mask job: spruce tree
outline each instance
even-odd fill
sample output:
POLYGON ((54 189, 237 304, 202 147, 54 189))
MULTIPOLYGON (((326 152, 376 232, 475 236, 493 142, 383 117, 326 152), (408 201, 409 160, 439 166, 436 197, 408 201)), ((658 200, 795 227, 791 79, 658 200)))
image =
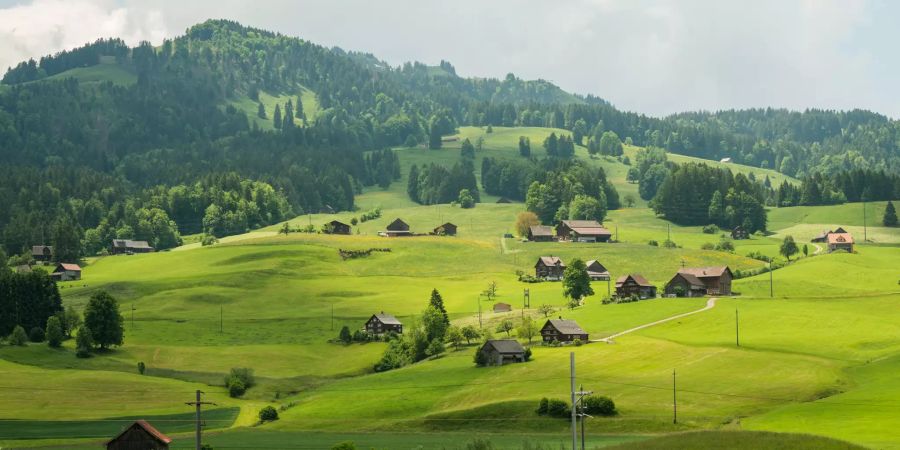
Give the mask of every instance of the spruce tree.
POLYGON ((257 114, 259 118, 263 119, 267 119, 267 115, 266 110, 264 104, 260 102, 258 105, 258 110, 257 114))
POLYGON ((435 289, 433 289, 430 299, 429 304, 436 309, 441 312, 444 317, 445 323, 449 325, 449 318, 446 310, 443 303, 443 300, 439 292, 435 289))
POLYGON ((892 202, 888 200, 883 218, 883 225, 887 227, 896 227, 898 224, 898 219, 895 208, 892 202))
POLYGON ((281 109, 279 104, 276 104, 276 107, 273 116, 273 125, 276 129, 280 129, 282 126, 282 118, 281 109))

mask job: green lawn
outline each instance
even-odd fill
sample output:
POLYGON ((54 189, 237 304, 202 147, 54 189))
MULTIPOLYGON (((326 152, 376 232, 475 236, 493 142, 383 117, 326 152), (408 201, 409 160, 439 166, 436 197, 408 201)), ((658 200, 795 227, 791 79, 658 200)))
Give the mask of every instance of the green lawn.
POLYGON ((137 83, 137 76, 131 69, 118 64, 113 61, 106 60, 105 62, 93 66, 76 68, 65 71, 46 78, 44 80, 61 80, 69 78, 74 78, 78 80, 82 83, 93 83, 110 81, 115 84, 125 86, 131 85, 137 83))

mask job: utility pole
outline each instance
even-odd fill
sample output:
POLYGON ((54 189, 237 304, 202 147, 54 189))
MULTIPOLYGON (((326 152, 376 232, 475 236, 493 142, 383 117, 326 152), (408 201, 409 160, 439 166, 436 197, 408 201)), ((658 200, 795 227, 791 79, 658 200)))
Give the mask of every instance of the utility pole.
POLYGON ((577 404, 575 386, 575 353, 570 351, 570 372, 571 394, 572 408, 571 412, 572 430, 572 449, 577 450, 577 431, 576 416, 577 404))
POLYGON ((768 263, 769 270, 770 276, 770 298, 773 297, 773 278, 772 267, 771 263, 768 263))
POLYGON ((739 313, 737 308, 736 307, 735 314, 735 320, 736 330, 735 328, 736 334, 736 346, 740 348, 739 331, 739 313))
POLYGON ((480 295, 477 298, 478 313, 479 327, 480 330, 483 329, 482 318, 480 295))
POLYGON ((135 308, 133 302, 131 305, 131 328, 133 332, 134 330, 134 314, 135 308))
POLYGON ((223 306, 220 305, 220 334, 224 333, 223 332, 223 306))
POLYGON ((615 240, 618 242, 619 240, 618 231, 618 227, 616 224, 615 231, 616 236, 615 240))
POLYGON ((863 243, 867 242, 867 231, 866 220, 867 222, 866 213, 866 202, 864 198, 863 200, 863 218, 864 234, 864 238, 863 243))
POLYGON ((677 407, 676 384, 676 372, 674 368, 673 371, 672 375, 673 379, 673 424, 677 424, 677 407))
POLYGON ((217 405, 214 403, 201 401, 201 395, 204 393, 198 389, 196 392, 196 401, 192 402, 186 402, 186 404, 192 406, 196 406, 196 415, 195 419, 196 423, 196 450, 201 450, 201 443, 202 439, 201 434, 202 427, 201 420, 201 409, 202 405, 217 405))
POLYGON ((331 331, 335 330, 334 329, 334 304, 332 301, 331 306, 331 331))
POLYGON ((667 240, 670 241, 671 241, 670 229, 670 225, 671 224, 667 223, 667 240))

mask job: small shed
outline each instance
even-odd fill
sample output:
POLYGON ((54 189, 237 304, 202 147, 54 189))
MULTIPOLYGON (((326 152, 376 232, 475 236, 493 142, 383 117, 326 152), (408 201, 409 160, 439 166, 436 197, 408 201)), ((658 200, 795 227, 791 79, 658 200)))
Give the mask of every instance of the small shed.
POLYGON ((678 272, 665 286, 665 294, 678 297, 701 297, 705 295, 707 290, 706 286, 701 280, 691 273, 678 272))
POLYGON ((489 340, 481 347, 480 352, 484 355, 488 365, 502 365, 509 362, 525 362, 525 351, 521 344, 517 341, 512 339, 504 339, 502 340, 489 340))
POLYGON ((731 237, 735 240, 743 240, 749 238, 749 233, 746 229, 739 225, 734 228, 731 232, 731 237))
POLYGON ((402 323, 394 316, 390 314, 387 314, 382 311, 381 313, 375 314, 366 322, 365 327, 366 332, 375 335, 379 335, 390 332, 402 334, 402 323))
POLYGON ((138 420, 126 428, 119 434, 106 443, 106 450, 168 450, 172 439, 159 431, 147 422, 143 420, 138 420))
POLYGON ((39 245, 37 246, 33 246, 31 252, 32 258, 36 261, 47 262, 52 260, 53 254, 53 246, 39 245))
POLYGON ((657 289, 655 285, 651 284, 646 278, 639 274, 629 274, 618 278, 616 282, 616 295, 620 297, 629 297, 636 294, 641 299, 650 298, 655 298, 657 289))
POLYGON ((397 218, 387 226, 386 231, 383 233, 387 236, 392 237, 407 236, 411 236, 410 226, 405 222, 399 218, 397 218))
POLYGON ((591 260, 586 263, 587 273, 591 280, 596 281, 606 281, 610 279, 610 275, 608 270, 600 263, 596 260, 591 260))
POLYGON ((71 281, 80 280, 82 269, 78 264, 64 263, 59 263, 51 275, 52 278, 61 281, 71 281))
POLYGON ((452 223, 448 222, 444 224, 437 227, 433 230, 433 234, 437 235, 454 236, 457 234, 457 225, 452 223))
POLYGON ((512 311, 512 307, 509 303, 498 302, 493 305, 493 309, 494 313, 497 313, 508 312, 512 311))
POLYGON ((329 222, 324 227, 326 234, 334 234, 347 235, 351 234, 351 225, 341 222, 337 220, 333 220, 329 222))
POLYGON ((543 341, 548 342, 556 341, 559 342, 570 342, 577 339, 586 342, 590 339, 587 332, 580 327, 574 320, 568 320, 560 318, 558 319, 548 319, 540 331, 543 341))
POLYGON ((566 266, 559 257, 551 256, 540 256, 535 265, 535 274, 536 278, 551 280, 562 280, 564 272, 566 266))
POLYGON ((538 242, 548 242, 554 240, 554 231, 552 227, 548 226, 539 225, 529 226, 528 237, 527 235, 529 241, 538 242))

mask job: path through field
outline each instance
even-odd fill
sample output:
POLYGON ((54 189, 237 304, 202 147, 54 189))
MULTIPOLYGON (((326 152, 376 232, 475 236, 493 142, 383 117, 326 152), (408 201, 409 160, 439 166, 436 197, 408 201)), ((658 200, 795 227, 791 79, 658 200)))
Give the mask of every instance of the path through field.
POLYGON ((627 334, 663 323, 712 309, 716 304, 717 298, 713 297, 708 300, 704 308, 689 312, 680 314, 642 325, 614 334, 605 338, 595 340, 591 340, 591 342, 600 342, 613 343, 615 338, 627 334))

